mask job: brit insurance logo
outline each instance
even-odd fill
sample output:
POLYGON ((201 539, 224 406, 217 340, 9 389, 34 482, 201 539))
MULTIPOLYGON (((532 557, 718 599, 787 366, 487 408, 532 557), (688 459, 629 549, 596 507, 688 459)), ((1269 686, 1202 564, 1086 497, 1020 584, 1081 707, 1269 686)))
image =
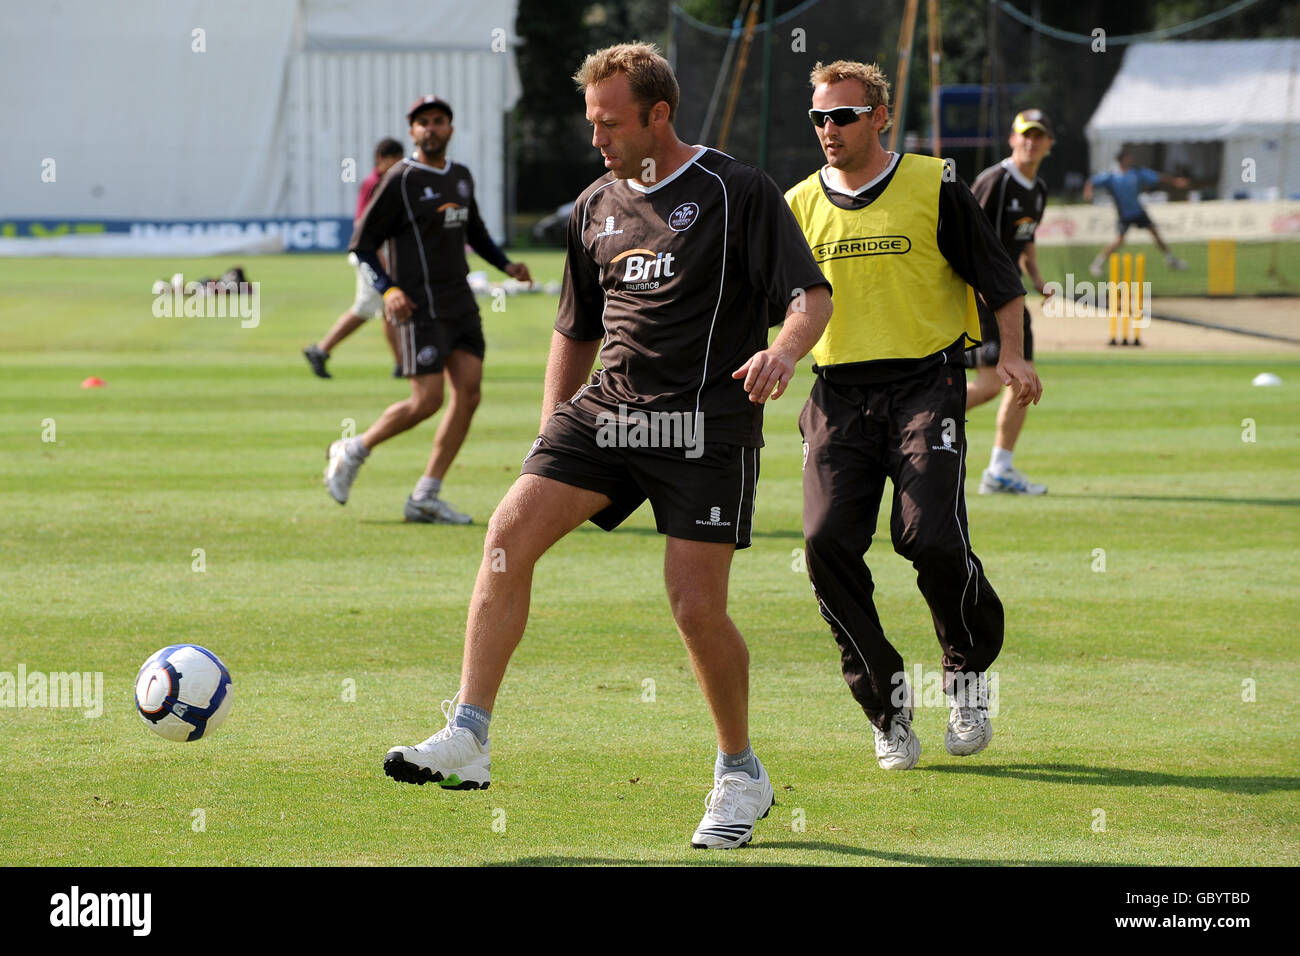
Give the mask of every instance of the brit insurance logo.
POLYGON ((905 236, 877 236, 842 239, 814 246, 812 250, 817 263, 838 259, 877 255, 906 254, 911 248, 910 240, 905 236))
POLYGON ((468 206, 462 206, 453 202, 447 202, 438 207, 438 211, 444 213, 444 227, 452 227, 464 224, 468 222, 470 210, 468 206))
POLYGON ((637 248, 624 251, 613 258, 609 264, 624 263, 622 278, 624 291, 647 291, 659 288, 662 281, 674 276, 673 265, 676 258, 672 253, 658 252, 649 249, 637 248))
POLYGON ((687 202, 677 207, 670 215, 668 219, 668 225, 674 232, 683 232, 690 228, 695 222, 699 215, 699 206, 693 202, 687 202))

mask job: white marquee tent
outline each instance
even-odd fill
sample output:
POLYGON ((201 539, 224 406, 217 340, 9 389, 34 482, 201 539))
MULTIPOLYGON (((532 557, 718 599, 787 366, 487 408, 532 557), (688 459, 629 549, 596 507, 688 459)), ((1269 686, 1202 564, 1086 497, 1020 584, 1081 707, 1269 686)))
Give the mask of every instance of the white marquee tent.
POLYGON ((520 95, 514 56, 516 0, 423 0, 368 0, 360 4, 343 0, 54 0, 28 4, 8 4, 0 37, 0 107, 6 147, 0 151, 0 219, 202 220, 353 216, 359 181, 370 171, 374 144, 387 135, 410 147, 404 113, 416 96, 434 92, 453 104, 456 128, 448 156, 468 165, 475 176, 481 212, 493 236, 504 237, 506 170, 504 116, 520 95))
POLYGON ((1121 67, 1086 127, 1094 173, 1109 168, 1123 143, 1168 143, 1172 157, 1195 144, 1221 144, 1218 191, 1222 199, 1245 193, 1253 198, 1283 198, 1300 195, 1300 142, 1295 138, 1300 115, 1300 39, 1271 40, 1175 41, 1134 44, 1126 50, 1121 67))

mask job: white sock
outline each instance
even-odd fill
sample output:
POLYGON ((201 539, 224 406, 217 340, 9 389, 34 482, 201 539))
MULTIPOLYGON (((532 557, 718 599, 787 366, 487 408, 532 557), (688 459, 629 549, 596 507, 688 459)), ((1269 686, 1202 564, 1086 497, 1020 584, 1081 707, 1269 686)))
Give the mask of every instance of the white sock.
POLYGON ((365 445, 362 439, 358 436, 348 440, 345 446, 346 453, 355 459, 364 461, 368 455, 370 451, 365 445))
POLYGON ((1014 452, 994 446, 990 460, 989 470, 995 473, 1003 473, 1012 469, 1012 462, 1014 452))
POLYGON ((413 500, 421 500, 430 497, 436 497, 440 491, 442 482, 439 478, 421 477, 418 482, 412 495, 413 500))

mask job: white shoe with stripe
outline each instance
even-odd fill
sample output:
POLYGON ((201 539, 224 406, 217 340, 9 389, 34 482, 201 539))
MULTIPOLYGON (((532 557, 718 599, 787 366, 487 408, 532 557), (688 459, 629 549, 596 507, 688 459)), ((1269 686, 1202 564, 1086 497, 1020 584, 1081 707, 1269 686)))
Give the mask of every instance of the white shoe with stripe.
POLYGON ((744 771, 725 774, 715 779, 715 784, 706 799, 706 812, 690 841, 693 848, 724 849, 741 847, 751 841, 755 822, 767 816, 775 802, 773 789, 767 772, 759 762, 760 777, 756 780, 744 771))

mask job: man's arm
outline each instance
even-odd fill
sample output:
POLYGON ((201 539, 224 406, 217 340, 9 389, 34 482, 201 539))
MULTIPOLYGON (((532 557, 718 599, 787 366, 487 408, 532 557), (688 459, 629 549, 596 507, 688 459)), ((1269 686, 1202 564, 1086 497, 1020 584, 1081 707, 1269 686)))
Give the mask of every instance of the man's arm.
POLYGON ((519 281, 524 282, 531 282, 531 276, 526 264, 510 262, 505 254, 491 238, 481 218, 475 198, 470 198, 470 216, 466 232, 467 241, 473 250, 489 263, 519 281))
POLYGON ((957 273, 980 294, 996 314, 1001 341, 997 371, 1004 384, 1011 386, 1017 402, 1022 406, 1038 402, 1042 392, 1042 384, 1033 368, 1023 357, 1023 321, 1024 295, 1020 274, 972 193, 961 181, 943 182, 940 189, 938 244, 941 253, 957 273))
POLYGON ((1036 244, 1032 241, 1024 246, 1020 258, 1020 265, 1029 276, 1037 292, 1044 295, 1050 295, 1051 291, 1046 289, 1045 284, 1038 267, 1036 255, 1036 244))
POLYGON ((775 341, 766 349, 757 353, 732 374, 733 379, 743 378, 745 388, 751 402, 761 404, 781 397, 793 376, 796 365, 813 347, 822 335, 832 314, 833 305, 829 286, 821 285, 805 291, 801 290, 793 297, 787 310, 783 326, 775 341))
POLYGON ((1006 303, 995 311, 1001 340, 997 373, 1005 385, 1010 386, 1016 403, 1022 407, 1038 403, 1042 393, 1042 383, 1032 366, 1023 357, 1023 319, 1024 299, 1023 295, 1006 303))
POLYGON ((405 322, 413 312, 413 304, 388 273, 388 266, 381 254, 382 245, 396 232, 401 216, 401 196, 400 165, 384 176, 365 210, 356 222, 348 250, 355 254, 372 286, 383 296, 386 316, 391 322, 405 322))
POLYGON ((589 377, 601 345, 601 340, 584 341, 572 338, 558 331, 554 331, 547 363, 539 433, 543 429, 557 405, 571 398, 589 377))

